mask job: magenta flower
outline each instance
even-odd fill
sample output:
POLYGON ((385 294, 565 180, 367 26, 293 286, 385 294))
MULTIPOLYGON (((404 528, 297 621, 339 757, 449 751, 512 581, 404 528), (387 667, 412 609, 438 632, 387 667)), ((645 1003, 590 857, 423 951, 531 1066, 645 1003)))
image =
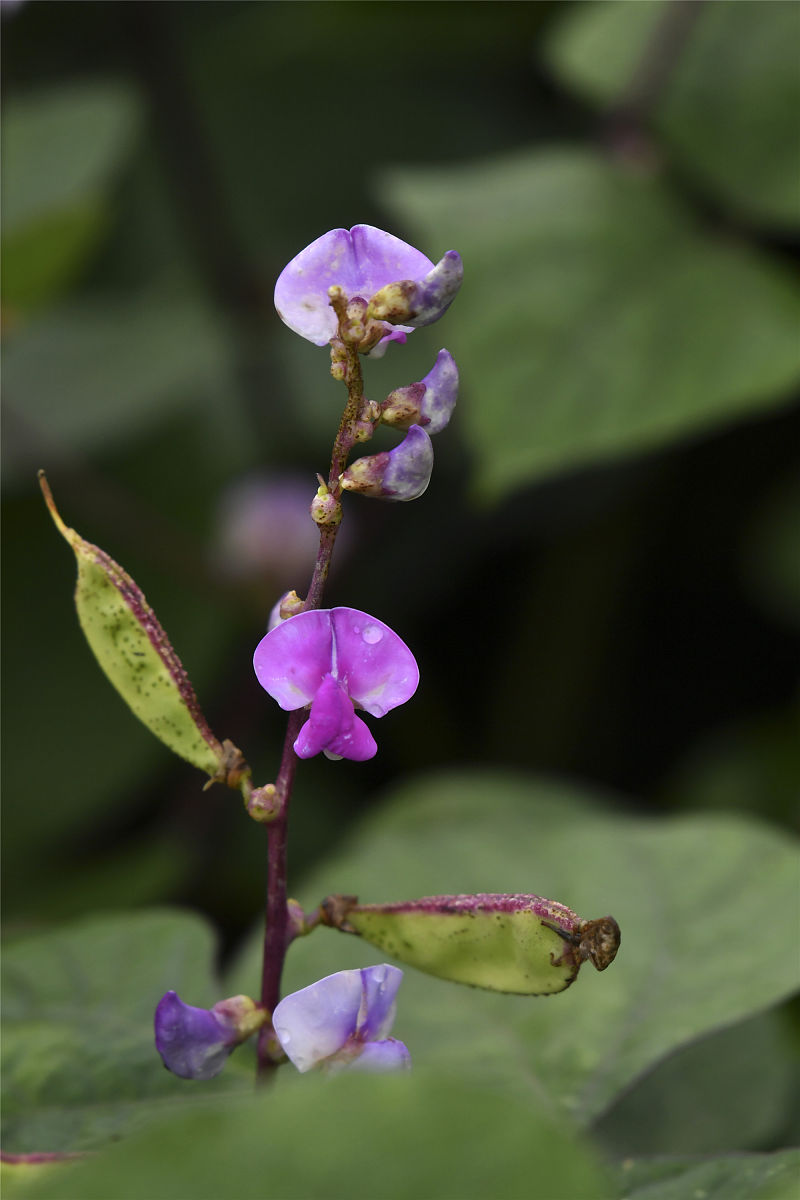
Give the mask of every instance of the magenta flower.
POLYGON ((310 706, 310 713, 293 746, 298 758, 310 758, 323 751, 327 757, 363 761, 374 756, 378 748, 366 724, 354 712, 355 705, 377 718, 411 698, 419 683, 419 672, 414 656, 402 640, 387 625, 359 610, 342 607, 329 610, 307 610, 282 622, 262 639, 254 653, 254 667, 259 683, 287 712, 310 706))
POLYGON ((174 991, 169 991, 161 999, 155 1011, 155 1043, 166 1067, 180 1078, 209 1079, 219 1074, 232 1051, 261 1027, 267 1019, 267 1013, 250 998, 242 995, 221 1001, 208 1010, 186 1005, 174 991))
POLYGON ((287 1056, 301 1073, 318 1066, 330 1070, 349 1068, 383 1071, 410 1067, 410 1055, 404 1043, 387 1036, 394 1022, 396 1011, 396 995, 404 973, 394 966, 383 964, 359 970, 344 970, 329 976, 283 999, 273 1012, 273 1026, 277 1038, 287 1056))
POLYGON ((418 425, 411 425, 405 438, 393 450, 359 458, 345 470, 340 478, 341 486, 346 490, 373 497, 399 501, 408 501, 420 497, 428 487, 433 469, 433 447, 427 433, 418 425))
POLYGON ((460 287, 463 272, 459 255, 451 250, 436 266, 422 253, 393 235, 369 225, 356 225, 351 230, 339 229, 331 230, 310 244, 285 267, 277 281, 274 300, 279 316, 293 330, 320 347, 337 335, 337 318, 329 302, 329 287, 341 287, 348 301, 359 298, 367 303, 375 297, 380 311, 369 312, 369 317, 387 322, 384 340, 400 340, 415 327, 431 323, 443 314, 460 287))

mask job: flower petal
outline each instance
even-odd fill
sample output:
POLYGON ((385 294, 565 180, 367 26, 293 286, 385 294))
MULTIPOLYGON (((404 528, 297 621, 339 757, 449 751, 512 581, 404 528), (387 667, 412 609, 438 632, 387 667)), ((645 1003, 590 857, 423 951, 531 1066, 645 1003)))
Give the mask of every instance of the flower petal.
POLYGON ((422 401, 422 424, 426 432, 430 435, 440 432, 448 423, 457 400, 459 383, 459 375, 457 366, 453 357, 446 349, 442 349, 437 356, 435 365, 422 381, 426 388, 422 401))
POLYGON ((359 1055, 351 1059, 347 1065, 349 1069, 373 1072, 381 1072, 402 1069, 409 1069, 411 1065, 411 1058, 407 1047, 400 1041, 393 1038, 366 1043, 359 1055))
POLYGON ((434 322, 440 318, 451 304, 463 281, 463 263, 457 251, 448 251, 423 279, 419 280, 410 299, 411 311, 407 321, 414 328, 425 326, 434 322))
POLYGON ((387 284, 397 280, 406 279, 422 280, 435 268, 430 259, 412 246, 393 235, 370 225, 355 225, 351 231, 355 269, 353 281, 356 287, 356 293, 368 300, 374 293, 387 284))
POLYGON ((350 295, 355 268, 355 261, 350 233, 344 229, 334 229, 318 238, 298 254, 283 270, 277 281, 274 296, 274 303, 279 316, 292 330, 319 346, 325 345, 337 333, 337 318, 329 304, 328 287, 339 283, 350 295))
POLYGON ((284 1051, 297 1069, 303 1073, 330 1058, 343 1048, 355 1033, 362 1000, 362 984, 361 971, 357 969, 338 972, 284 998, 276 1007, 273 1014, 273 1029, 284 1051))
POLYGON ((364 761, 377 754, 377 745, 369 730, 362 720, 355 715, 352 702, 343 686, 328 673, 323 681, 312 704, 309 719, 302 728, 294 744, 295 753, 302 759, 307 759, 323 751, 336 758, 345 758, 355 761, 364 761))
POLYGON ((396 996, 403 977, 403 971, 386 963, 361 969, 363 995, 356 1033, 362 1040, 371 1041, 379 1040, 387 1035, 393 1026, 396 1013, 396 996))
POLYGON ((238 1043, 237 1031, 233 1025, 210 1010, 186 1005, 174 991, 168 991, 157 1005, 155 1016, 155 1037, 156 1047, 166 1066, 171 1072, 182 1078, 209 1079, 220 1073, 229 1055, 238 1043))
POLYGON ((410 501, 423 495, 429 484, 433 468, 434 457, 432 444, 428 435, 421 425, 411 425, 404 440, 388 454, 388 461, 382 475, 381 491, 384 498, 397 501, 410 501))
POLYGON ((303 707, 313 701, 325 676, 331 671, 333 644, 330 610, 314 610, 299 614, 282 622, 268 633, 257 646, 253 662, 256 675, 261 685, 287 712, 303 707))
MULTIPOLYGON (((382 717, 393 708, 407 701, 415 692, 419 682, 419 672, 414 656, 399 636, 383 623, 363 612, 350 608, 340 607, 330 610, 334 641, 334 675, 345 684, 350 698, 373 716, 382 717)), ((267 636, 272 637, 309 614, 301 614, 267 636)))

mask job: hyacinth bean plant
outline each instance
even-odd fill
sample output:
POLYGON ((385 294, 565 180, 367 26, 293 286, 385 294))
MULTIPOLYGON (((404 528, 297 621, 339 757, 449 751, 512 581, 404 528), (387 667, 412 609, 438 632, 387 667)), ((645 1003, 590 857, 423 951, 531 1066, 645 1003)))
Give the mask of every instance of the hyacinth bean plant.
POLYGON ((248 815, 267 829, 268 855, 262 977, 258 999, 238 994, 203 1010, 168 990, 155 1012, 155 1045, 166 1067, 179 1077, 203 1080, 217 1075, 236 1046, 257 1035, 258 1077, 265 1080, 287 1061, 302 1073, 313 1068, 391 1070, 410 1066, 408 1047, 390 1036, 403 971, 389 963, 332 974, 282 998, 280 977, 291 941, 323 925, 359 937, 406 964, 436 976, 477 987, 525 995, 548 995, 566 990, 587 958, 601 971, 613 961, 621 935, 612 917, 584 921, 562 904, 534 895, 502 894, 450 895, 362 905, 355 896, 330 895, 308 914, 287 893, 287 847, 290 803, 298 762, 322 753, 331 760, 367 761, 379 751, 371 725, 358 714, 380 719, 412 698, 421 680, 417 661, 401 637, 377 617, 354 607, 323 608, 324 593, 343 510, 343 492, 392 501, 418 500, 428 487, 435 459, 431 436, 445 430, 456 403, 460 376, 451 353, 442 348, 425 378, 396 388, 382 402, 366 397, 361 358, 381 356, 393 342, 401 346, 416 328, 437 322, 448 310, 462 283, 461 256, 451 250, 437 263, 393 235, 366 224, 325 233, 297 255, 280 274, 274 303, 284 324, 317 347, 330 347, 330 371, 348 395, 334 439, 329 470, 310 499, 310 515, 319 530, 319 548, 304 598, 293 590, 276 602, 252 661, 259 685, 288 715, 283 753, 274 781, 256 786, 243 753, 229 740, 218 740, 205 721, 189 678, 140 588, 115 561, 62 522, 43 474, 40 481, 54 521, 74 550, 78 563, 77 610, 86 636, 105 673, 138 717, 170 748, 216 781, 240 792, 248 815), (382 423, 402 434, 394 449, 349 459, 382 423))

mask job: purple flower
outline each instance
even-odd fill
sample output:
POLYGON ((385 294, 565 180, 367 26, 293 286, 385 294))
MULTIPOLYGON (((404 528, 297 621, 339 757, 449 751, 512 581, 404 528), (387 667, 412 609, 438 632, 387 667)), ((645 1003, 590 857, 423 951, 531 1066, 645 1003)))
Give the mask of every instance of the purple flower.
POLYGON ((427 433, 417 424, 410 426, 407 436, 393 450, 359 458, 345 470, 340 478, 343 489, 369 496, 399 501, 413 500, 422 495, 428 487, 433 469, 433 447, 427 433))
POLYGON ((395 428, 407 429, 414 424, 420 425, 429 434, 439 433, 448 423, 458 396, 459 376, 457 366, 452 356, 446 349, 441 349, 434 366, 422 381, 394 390, 381 407, 381 421, 395 428))
POLYGON ((166 1067, 173 1073, 182 1078, 209 1079, 219 1074, 231 1052, 265 1023, 267 1016, 266 1011, 248 997, 241 995, 219 1002, 210 1009, 197 1008, 184 1003, 175 991, 169 991, 161 999, 155 1011, 155 1043, 166 1067))
POLYGON ((254 653, 254 669, 260 685, 288 712, 309 706, 311 711, 293 746, 299 758, 309 758, 322 751, 329 757, 363 761, 374 756, 378 748, 366 724, 354 712, 355 704, 377 718, 411 698, 419 683, 419 672, 414 656, 402 640, 387 625, 359 610, 344 607, 304 612, 285 620, 263 638, 254 653))
POLYGON ((410 1067, 410 1056, 404 1043, 387 1036, 394 1022, 396 1011, 396 995, 404 972, 388 964, 357 970, 344 970, 329 976, 283 999, 273 1013, 273 1026, 277 1038, 288 1057, 301 1073, 318 1066, 334 1070, 349 1067, 374 1071, 383 1071, 410 1067))
POLYGON ((431 323, 444 313, 460 286, 462 272, 460 256, 452 250, 436 266, 422 253, 393 235, 369 225, 356 225, 351 230, 335 229, 323 235, 300 252, 282 271, 275 288, 275 305, 281 319, 294 331, 320 347, 337 335, 337 318, 329 302, 329 288, 339 286, 348 300, 358 298, 369 303, 367 314, 370 318, 388 322, 384 333, 389 340, 399 340, 416 326, 431 323), (372 300, 377 297, 380 311, 372 311, 372 300))

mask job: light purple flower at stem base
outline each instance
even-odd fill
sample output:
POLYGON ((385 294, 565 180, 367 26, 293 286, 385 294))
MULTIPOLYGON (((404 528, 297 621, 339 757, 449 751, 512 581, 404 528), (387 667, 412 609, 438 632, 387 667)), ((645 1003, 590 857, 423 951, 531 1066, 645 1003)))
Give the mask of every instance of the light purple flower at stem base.
POLYGON ((419 673, 414 656, 397 634, 377 619, 352 608, 306 611, 281 622, 262 639, 254 653, 254 669, 259 683, 286 712, 310 706, 310 714, 293 745, 299 758, 309 758, 322 751, 330 758, 345 758, 358 762, 373 757, 378 748, 366 724, 354 712, 355 704, 374 717, 381 717, 410 698, 418 687, 419 673))
POLYGON ((277 1038, 288 1057, 301 1073, 317 1067, 329 1070, 352 1068, 373 1071, 384 1071, 411 1067, 410 1055, 402 1042, 387 1036, 393 1025, 396 1013, 396 996, 404 972, 388 964, 335 973, 287 997, 278 1004, 273 1015, 273 1027, 277 1038))
POLYGON ((267 1012, 248 996, 240 995, 219 1002, 210 1009, 194 1007, 184 1003, 173 990, 163 996, 156 1009, 154 1022, 156 1047, 166 1067, 178 1077, 206 1080, 219 1074, 233 1050, 264 1025, 267 1019, 267 1012))
POLYGON ((363 300, 367 325, 377 319, 383 327, 365 331, 365 344, 375 346, 375 338, 383 334, 382 345, 388 340, 401 340, 418 325, 431 323, 443 314, 460 286, 462 270, 460 257, 452 250, 436 266, 422 253, 393 235, 370 225, 357 225, 349 229, 334 229, 318 238, 297 255, 282 271, 275 288, 275 306, 281 319, 293 330, 316 345, 323 346, 337 335, 338 320, 330 304, 329 288, 341 288, 346 301, 363 300), (383 296, 380 315, 371 312, 373 296, 383 296), (401 322, 400 309, 408 315, 401 322))

